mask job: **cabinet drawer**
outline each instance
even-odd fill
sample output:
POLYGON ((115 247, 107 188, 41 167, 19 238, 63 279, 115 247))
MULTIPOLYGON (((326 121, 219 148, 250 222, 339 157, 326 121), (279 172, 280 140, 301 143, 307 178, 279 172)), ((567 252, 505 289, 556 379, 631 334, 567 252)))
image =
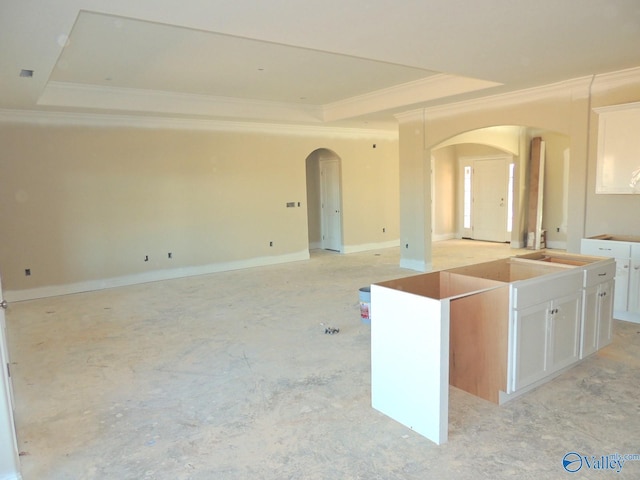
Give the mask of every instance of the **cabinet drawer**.
POLYGON ((618 258, 629 258, 631 253, 631 248, 629 243, 619 242, 608 240, 586 239, 582 239, 581 244, 581 254, 600 256, 618 258))
POLYGON ((616 274, 616 265, 615 261, 607 261, 604 265, 599 265, 587 266, 585 270, 585 287, 590 287, 614 279, 616 274))
POLYGON ((570 271, 558 276, 539 278, 525 281, 521 285, 517 283, 513 284, 513 308, 518 309, 525 308, 555 299, 564 296, 570 295, 578 291, 582 290, 584 281, 583 272, 580 268, 574 271, 570 271))

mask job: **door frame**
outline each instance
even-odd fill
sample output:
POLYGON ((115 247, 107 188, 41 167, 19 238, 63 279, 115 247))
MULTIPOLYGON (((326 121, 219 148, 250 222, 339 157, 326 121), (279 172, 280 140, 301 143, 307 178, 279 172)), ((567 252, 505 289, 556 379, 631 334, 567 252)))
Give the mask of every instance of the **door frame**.
MULTIPOLYGON (((505 161, 505 165, 507 182, 506 188, 507 192, 507 221, 508 219, 508 212, 511 211, 513 217, 515 197, 514 196, 514 191, 509 192, 509 175, 510 165, 515 163, 513 155, 505 152, 488 155, 480 155, 462 156, 458 157, 458 188, 459 196, 458 229, 460 238, 473 238, 474 215, 473 200, 471 203, 471 228, 464 228, 465 181, 464 176, 464 170, 466 166, 471 166, 471 193, 472 199, 474 194, 473 189, 473 173, 476 161, 495 160, 501 159, 505 161)), ((505 224, 505 237, 504 242, 507 243, 511 241, 511 234, 505 224)))
MULTIPOLYGON (((9 355, 6 334, 6 321, 4 308, 0 308, 0 475, 3 478, 13 478, 12 475, 19 479, 19 458, 15 423, 13 413, 14 408, 12 387, 9 372, 9 355)), ((0 301, 3 300, 1 281, 0 282, 0 301)))
POLYGON ((321 223, 321 241, 322 249, 343 253, 343 231, 342 200, 341 177, 341 158, 333 152, 331 157, 322 157, 319 159, 320 181, 321 223), (332 199, 338 206, 338 212, 339 218, 335 226, 338 230, 336 235, 337 239, 337 244, 332 244, 329 236, 331 225, 330 214, 325 207, 329 193, 334 191, 337 198, 332 199), (323 174, 323 167, 329 163, 335 163, 337 166, 335 177, 329 178, 323 174), (328 182, 333 183, 333 188, 328 188, 328 182))

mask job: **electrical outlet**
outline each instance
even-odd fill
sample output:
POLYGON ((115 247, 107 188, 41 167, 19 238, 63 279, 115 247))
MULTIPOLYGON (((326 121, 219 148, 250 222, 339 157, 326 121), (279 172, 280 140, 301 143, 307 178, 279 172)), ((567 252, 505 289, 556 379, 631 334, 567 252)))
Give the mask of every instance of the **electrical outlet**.
POLYGON ((26 269, 25 270, 25 276, 30 276, 31 274, 31 270, 32 269, 28 268, 26 269))

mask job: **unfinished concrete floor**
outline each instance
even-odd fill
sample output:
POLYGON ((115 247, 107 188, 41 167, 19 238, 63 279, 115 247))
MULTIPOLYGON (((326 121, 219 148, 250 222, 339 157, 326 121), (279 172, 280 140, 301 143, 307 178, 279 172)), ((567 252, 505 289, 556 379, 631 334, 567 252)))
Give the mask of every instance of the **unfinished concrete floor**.
MULTIPOLYGON (((472 479, 485 478, 556 479, 572 476, 561 468, 564 454, 573 451, 598 456, 615 453, 640 455, 640 325, 616 322, 612 345, 550 383, 501 407, 451 387, 449 442, 439 447, 370 407, 370 328, 359 320, 358 288, 371 283, 417 273, 399 268, 399 249, 384 250, 346 255, 315 251, 309 261, 216 274, 10 304, 7 318, 23 479, 28 480, 69 479, 472 479), (337 335, 325 335, 327 325, 341 329, 337 335)), ((434 269, 440 269, 512 255, 508 245, 447 241, 434 244, 434 269)), ((640 462, 629 461, 617 478, 640 478, 640 462)), ((575 478, 599 479, 614 473, 583 469, 575 478)))

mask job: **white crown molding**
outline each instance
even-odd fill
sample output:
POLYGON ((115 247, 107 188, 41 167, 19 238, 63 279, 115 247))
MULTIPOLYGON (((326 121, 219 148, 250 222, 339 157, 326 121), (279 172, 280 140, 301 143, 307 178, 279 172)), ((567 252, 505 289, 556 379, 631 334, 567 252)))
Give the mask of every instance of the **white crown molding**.
POLYGON ((338 120, 415 104, 448 97, 453 95, 477 91, 502 85, 495 82, 447 74, 437 74, 425 78, 379 90, 362 95, 355 96, 348 99, 324 105, 324 118, 328 121, 338 120))
MULTIPOLYGON (((394 115, 399 123, 404 123, 420 121, 427 117, 431 119, 440 117, 457 115, 488 108, 492 109, 539 101, 557 97, 588 98, 591 93, 595 93, 613 88, 640 83, 640 67, 620 71, 583 77, 557 83, 489 96, 437 106, 416 109, 394 115)), ((622 108, 620 106, 613 106, 609 107, 600 107, 594 110, 598 112, 622 108)), ((631 104, 624 104, 631 108, 636 108, 631 104)))
POLYGON ((413 122, 417 122, 415 121, 421 122, 424 120, 425 112, 425 107, 416 109, 404 112, 394 115, 394 116, 400 124, 408 123, 413 122))
POLYGON ((618 104, 614 105, 610 105, 599 107, 592 108, 594 111, 599 114, 610 112, 617 112, 621 111, 628 110, 640 109, 640 102, 631 102, 633 103, 618 104))
POLYGON ((636 67, 628 69, 604 74, 596 75, 592 86, 592 93, 599 93, 614 88, 621 87, 627 85, 640 83, 640 67, 636 67))
POLYGON ((319 123, 323 121, 323 107, 313 105, 263 101, 205 95, 161 91, 99 86, 50 81, 46 86, 37 103, 37 105, 64 108, 103 109, 107 111, 138 112, 147 112, 151 114, 159 114, 201 116, 214 116, 218 118, 239 118, 270 121, 282 120, 290 122, 315 122, 319 123))
POLYGON ((232 132, 261 133, 275 135, 310 136, 348 138, 371 138, 395 140, 399 137, 397 131, 314 125, 304 125, 230 121, 148 116, 96 114, 69 112, 62 112, 0 109, 0 122, 20 124, 26 124, 112 128, 136 128, 182 130, 195 130, 232 132))
POLYGON ((561 97, 582 98, 588 98, 590 85, 593 77, 588 76, 547 85, 487 96, 475 99, 437 106, 424 108, 425 115, 430 119, 455 115, 490 108, 494 109, 529 103, 561 97))

